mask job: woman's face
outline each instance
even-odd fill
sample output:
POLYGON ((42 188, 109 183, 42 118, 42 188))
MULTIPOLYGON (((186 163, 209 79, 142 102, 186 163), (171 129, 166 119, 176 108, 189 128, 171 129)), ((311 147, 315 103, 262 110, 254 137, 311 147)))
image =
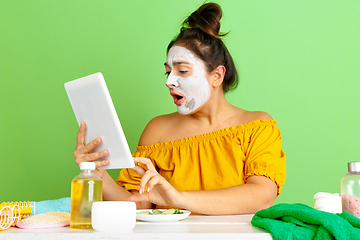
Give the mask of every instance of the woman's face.
POLYGON ((210 86, 206 77, 206 68, 202 61, 194 55, 191 51, 184 47, 178 46, 173 46, 169 51, 165 65, 168 76, 167 78, 166 85, 169 88, 170 92, 174 99, 174 103, 177 105, 177 109, 180 114, 185 115, 189 114, 193 112, 208 101, 210 97, 210 86))

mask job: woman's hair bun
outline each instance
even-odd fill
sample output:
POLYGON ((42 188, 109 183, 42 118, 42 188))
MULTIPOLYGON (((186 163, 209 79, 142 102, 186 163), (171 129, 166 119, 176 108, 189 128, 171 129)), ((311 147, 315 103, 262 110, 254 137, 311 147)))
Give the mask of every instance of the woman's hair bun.
POLYGON ((199 28, 210 35, 216 38, 226 35, 227 34, 221 34, 219 33, 220 27, 220 20, 222 16, 222 10, 220 6, 218 4, 214 3, 208 3, 204 4, 191 14, 183 23, 186 26, 190 28, 199 28))

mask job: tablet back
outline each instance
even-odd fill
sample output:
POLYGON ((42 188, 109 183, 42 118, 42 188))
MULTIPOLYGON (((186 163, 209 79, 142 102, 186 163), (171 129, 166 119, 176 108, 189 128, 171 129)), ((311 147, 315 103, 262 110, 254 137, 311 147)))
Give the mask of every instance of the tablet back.
POLYGON ((95 148, 92 152, 97 152, 107 149, 110 153, 100 160, 106 159, 110 160, 110 164, 100 168, 107 169, 130 168, 134 167, 134 162, 114 106, 104 79, 102 74, 100 72, 79 79, 68 82, 64 85, 72 107, 79 125, 84 121, 86 124, 85 140, 86 144, 98 137, 101 137, 102 141, 100 145, 95 148))

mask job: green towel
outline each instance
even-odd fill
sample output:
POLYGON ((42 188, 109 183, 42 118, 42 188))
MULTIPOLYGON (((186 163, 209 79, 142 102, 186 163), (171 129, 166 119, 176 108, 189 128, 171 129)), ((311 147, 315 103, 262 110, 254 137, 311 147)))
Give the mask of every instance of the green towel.
POLYGON ((280 239, 284 239, 288 240, 293 239, 305 240, 310 239, 322 239, 353 240, 360 239, 360 219, 348 213, 344 212, 340 214, 335 214, 321 211, 300 203, 292 204, 281 203, 260 211, 255 214, 251 221, 252 225, 262 228, 270 232, 274 240, 280 239))

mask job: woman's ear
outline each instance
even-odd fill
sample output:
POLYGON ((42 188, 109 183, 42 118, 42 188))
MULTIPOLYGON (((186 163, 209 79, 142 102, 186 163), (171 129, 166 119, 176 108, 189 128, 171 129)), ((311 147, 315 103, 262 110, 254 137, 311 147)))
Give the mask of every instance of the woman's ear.
POLYGON ((214 69, 212 73, 214 74, 214 79, 212 85, 214 87, 219 87, 222 83, 223 82, 226 70, 226 68, 222 65, 220 65, 214 69))

